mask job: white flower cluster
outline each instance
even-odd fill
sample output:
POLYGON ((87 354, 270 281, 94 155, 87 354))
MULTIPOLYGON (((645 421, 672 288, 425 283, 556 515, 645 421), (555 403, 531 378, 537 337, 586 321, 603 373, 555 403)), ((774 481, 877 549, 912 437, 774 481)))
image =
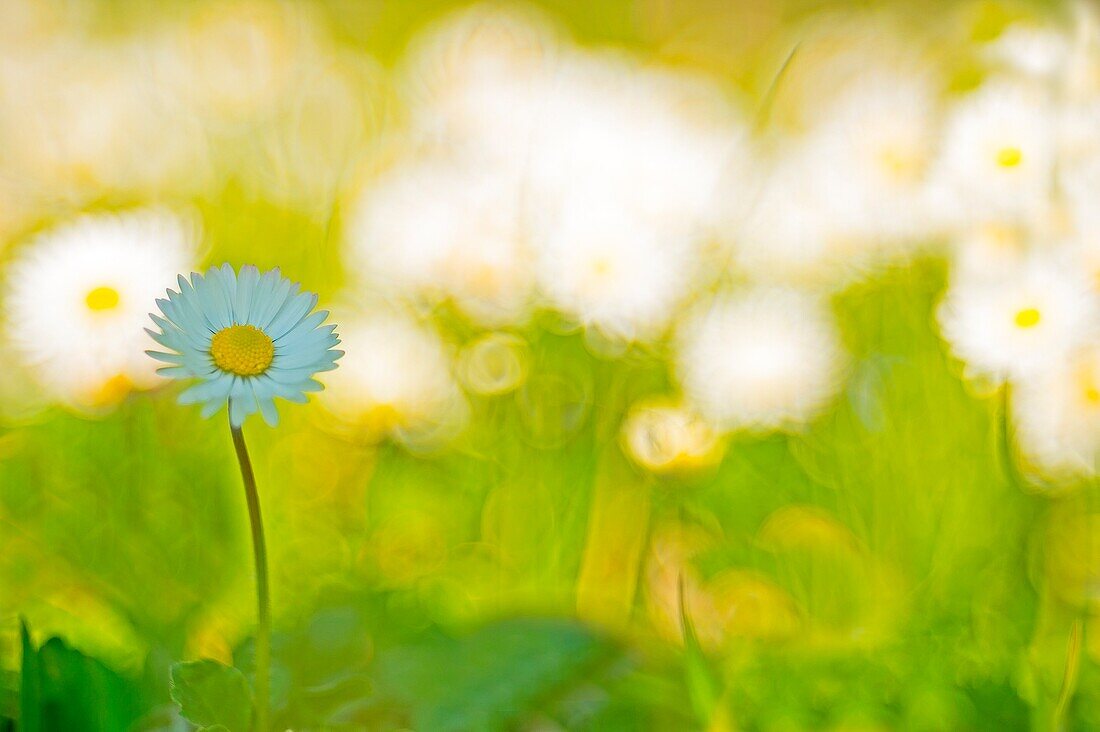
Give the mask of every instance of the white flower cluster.
MULTIPOLYGON (((201 186, 232 172, 284 205, 311 201, 330 213, 340 195, 349 289, 342 321, 348 356, 330 386, 333 413, 401 435, 453 435, 468 411, 463 391, 492 396, 521 388, 527 365, 515 332, 550 311, 605 356, 636 347, 671 350, 670 365, 683 402, 639 411, 623 441, 643 464, 671 465, 710 451, 709 432, 796 430, 826 409, 841 388, 847 361, 828 298, 875 267, 919 254, 946 255, 951 261, 949 285, 935 315, 946 344, 971 382, 996 386, 1011 381, 1020 446, 1032 464, 1054 473, 1092 472, 1100 452, 1100 399, 1096 375, 1100 232, 1100 23, 1084 4, 1064 19, 1014 21, 975 50, 983 72, 968 85, 935 53, 878 27, 846 28, 823 44, 805 37, 769 92, 747 102, 706 76, 576 44, 537 12, 472 7, 420 33, 395 71, 393 106, 374 63, 326 45, 306 10, 243 2, 204 6, 124 54, 69 37, 33 46, 74 52, 0 53, 0 209, 8 180, 21 175, 45 190, 160 191, 182 175, 201 186), (456 358, 422 318, 442 306, 488 334, 456 358), (73 73, 83 83, 41 83, 73 73)), ((124 358, 99 358, 100 343, 71 358, 49 350, 64 338, 37 339, 19 329, 79 329, 96 343, 110 339, 100 325, 138 290, 170 271, 188 269, 197 255, 192 228, 138 212, 134 221, 108 216, 41 234, 6 272, 10 336, 70 399, 105 380, 80 367, 84 356, 131 383, 143 382, 124 358), (80 262, 129 263, 102 271, 80 262)))

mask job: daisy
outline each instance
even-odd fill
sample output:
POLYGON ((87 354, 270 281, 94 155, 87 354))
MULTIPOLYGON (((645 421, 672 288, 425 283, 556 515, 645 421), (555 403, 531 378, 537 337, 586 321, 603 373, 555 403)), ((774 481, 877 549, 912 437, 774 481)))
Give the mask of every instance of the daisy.
POLYGON ((984 55, 995 64, 1027 76, 1039 79, 1049 79, 1064 71, 1072 49, 1072 38, 1059 28, 1032 23, 1016 22, 1004 30, 997 38, 982 49, 984 55))
POLYGON ((243 266, 239 275, 227 264, 209 269, 205 276, 193 272, 189 281, 180 274, 178 280, 179 291, 167 290, 168 298, 155 301, 165 317, 149 314, 162 332, 147 331, 152 338, 169 352, 147 351, 152 358, 170 364, 158 372, 174 378, 196 379, 200 382, 180 393, 181 404, 203 403, 202 414, 208 418, 228 402, 231 426, 239 429, 246 417, 259 411, 271 427, 278 423, 274 397, 304 404, 307 392, 318 391, 323 387, 311 377, 318 372, 332 370, 343 352, 331 349, 339 343, 334 325, 322 326, 329 311, 312 312, 317 302, 316 294, 299 291, 299 285, 284 278, 276 268, 261 275, 255 266, 243 266))
POLYGON ((956 272, 937 314, 942 334, 954 355, 965 363, 968 376, 988 379, 994 382, 1031 375, 1058 362, 1076 347, 1094 335, 1097 327, 1098 303, 1085 272, 1060 258, 1032 256, 1012 267, 1003 277, 991 278, 964 271, 956 272))
POLYGON ((744 155, 744 125, 717 89, 701 77, 644 70, 624 58, 577 54, 560 63, 543 95, 529 163, 533 188, 552 201, 568 199, 563 205, 590 211, 612 204, 649 225, 701 235, 718 213, 716 194, 730 167, 736 167, 744 155))
POLYGON ((271 111, 297 79, 304 60, 315 50, 317 33, 309 13, 299 6, 255 2, 251 0, 233 0, 225 3, 197 6, 160 41, 161 51, 157 60, 158 75, 172 87, 174 93, 200 112, 210 123, 231 126, 271 111))
POLYGON ((806 162, 793 150, 786 150, 774 159, 762 163, 755 175, 759 181, 759 189, 751 193, 748 202, 731 216, 723 233, 737 267, 756 279, 768 282, 803 283, 844 280, 854 261, 838 237, 834 216, 824 205, 817 186, 806 180, 806 162))
POLYGON ((434 444, 456 433, 465 422, 466 404, 454 377, 450 354, 437 333, 422 326, 411 317, 391 312, 374 312, 364 317, 350 320, 344 326, 345 334, 352 345, 339 370, 325 377, 326 390, 322 400, 326 409, 343 423, 371 437, 388 434, 408 444, 423 445, 434 444))
POLYGON ((461 149, 482 159, 500 162, 523 160, 532 150, 534 131, 539 128, 545 88, 559 51, 560 33, 539 11, 530 8, 473 6, 451 15, 421 33, 411 47, 400 73, 401 90, 411 107, 411 123, 417 135, 445 149, 461 149))
POLYGON ((1025 228, 1017 224, 994 220, 977 223, 966 228, 953 242, 952 255, 953 265, 957 274, 969 278, 1001 281, 1019 268, 1028 257, 1030 238, 1025 228))
POLYGON ((1055 159, 1055 120, 1049 95, 1031 86, 1003 80, 994 80, 958 103, 947 121, 943 143, 942 170, 946 183, 956 196, 957 213, 965 218, 973 210, 1001 215, 1026 214, 1050 197, 1055 159))
POLYGON ((722 428, 761 431, 793 428, 814 416, 833 397, 839 385, 844 360, 837 330, 828 311, 808 295, 780 288, 759 288, 715 301, 689 319, 679 330, 675 370, 687 398, 702 414, 722 428))
POLYGON ((198 231, 191 220, 158 208, 115 214, 86 215, 38 235, 17 254, 7 270, 5 294, 7 329, 10 340, 35 377, 53 396, 77 405, 94 405, 117 400, 133 387, 147 388, 159 383, 153 365, 144 354, 146 343, 142 330, 149 303, 172 282, 176 272, 191 266, 196 255, 198 231))
POLYGON ((1100 464, 1100 347, 1090 345, 1077 352, 1070 358, 1030 378, 1018 382, 1013 392, 1012 406, 1017 440, 1021 452, 1026 460, 1048 477, 1067 478, 1095 475, 1100 464))
POLYGON ((922 74, 880 71, 862 76, 847 87, 801 144, 805 147, 801 175, 808 179, 842 235, 870 239, 907 240, 935 233, 934 194, 930 172, 937 151, 938 129, 937 101, 932 79, 922 74))
POLYGON ((352 252, 365 279, 375 291, 436 303, 446 299, 478 323, 492 326, 523 319, 530 301, 533 282, 522 219, 523 192, 518 180, 509 174, 488 167, 476 168, 452 160, 433 159, 399 167, 378 179, 361 196, 348 237, 352 252))
POLYGON ((649 340, 661 334, 680 304, 690 292, 698 274, 695 243, 681 233, 648 226, 635 217, 628 215, 613 199, 605 205, 586 207, 577 204, 545 233, 546 237, 537 248, 536 275, 540 290, 551 306, 578 323, 612 338, 627 341, 649 340))

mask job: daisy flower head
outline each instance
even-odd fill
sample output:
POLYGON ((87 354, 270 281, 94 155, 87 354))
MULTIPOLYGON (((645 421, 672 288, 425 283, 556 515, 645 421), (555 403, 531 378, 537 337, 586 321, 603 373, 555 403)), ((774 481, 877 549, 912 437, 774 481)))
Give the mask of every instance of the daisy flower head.
POLYGON ((1033 375, 1057 363, 1078 346, 1097 334, 1098 301, 1085 272, 1060 258, 1048 255, 1044 257, 1031 256, 1014 267, 1002 277, 990 278, 962 270, 956 273, 938 310, 941 333, 955 356, 965 363, 967 376, 996 382, 1033 375))
POLYGON ((945 183, 957 197, 958 215, 964 217, 972 210, 988 211, 1001 215, 1025 215, 1048 199, 1055 170, 1055 119, 1048 94, 1032 86, 1012 81, 994 80, 958 103, 947 121, 941 161, 945 183))
POLYGON ((325 376, 326 390, 322 401, 327 411, 354 436, 372 441, 390 436, 410 448, 427 451, 440 447, 460 432, 466 422, 468 407, 454 374, 454 365, 448 346, 436 331, 403 312, 380 308, 345 322, 344 329, 352 345, 340 370, 325 376))
POLYGON ((847 87, 830 106, 823 119, 806 135, 798 176, 806 176, 843 235, 876 241, 882 238, 907 241, 936 233, 934 180, 930 173, 935 159, 938 136, 938 101, 930 74, 879 71, 865 75, 847 87))
POLYGON ((682 232, 647 226, 625 212, 612 197, 608 199, 599 198, 600 206, 571 206, 545 233, 545 237, 537 246, 536 277, 543 296, 549 304, 567 317, 612 339, 626 342, 651 340, 662 333, 679 306, 689 295, 698 275, 696 243, 682 232))
POLYGON ((205 276, 192 272, 190 280, 178 275, 179 291, 167 290, 168 298, 155 301, 164 315, 149 314, 161 332, 147 331, 152 338, 169 351, 146 351, 152 358, 169 364, 158 371, 169 377, 199 380, 179 395, 182 404, 203 403, 202 415, 209 418, 228 402, 231 426, 239 429, 246 417, 259 411, 270 426, 277 425, 278 417, 274 397, 304 404, 307 392, 320 391, 324 387, 312 378, 316 373, 334 369, 343 352, 332 348, 340 343, 333 325, 321 326, 329 311, 314 311, 318 295, 300 290, 300 286, 283 277, 277 268, 262 274, 252 265, 242 267, 239 274, 226 264, 209 269, 205 276))
POLYGON ((686 321, 678 334, 678 353, 675 369, 686 397, 703 416, 725 430, 740 429, 761 432, 795 428, 817 414, 836 393, 843 372, 844 356, 835 324, 825 307, 811 296, 785 288, 760 287, 711 303, 686 321))
POLYGON ((429 302, 448 300, 475 322, 491 326, 525 319, 534 282, 524 241, 522 187, 514 176, 489 166, 473 166, 449 159, 431 159, 400 167, 382 176, 365 191, 357 205, 348 237, 352 257, 372 291, 429 302))
POLYGON ((1056 479, 1070 479, 1095 475, 1100 465, 1100 347, 1089 345, 1075 352, 1071 357, 1032 377, 1018 382, 1012 394, 1012 407, 1017 439, 1021 453, 1030 465, 1048 477, 1056 479))
POLYGON ((190 219, 159 209, 143 209, 120 213, 85 215, 41 233, 16 255, 7 271, 4 299, 7 336, 16 354, 31 368, 31 374, 52 396, 79 406, 97 406, 117 400, 133 387, 148 388, 159 382, 153 365, 144 354, 147 343, 142 330, 149 302, 171 283, 176 272, 191 267, 197 251, 198 229, 190 219))

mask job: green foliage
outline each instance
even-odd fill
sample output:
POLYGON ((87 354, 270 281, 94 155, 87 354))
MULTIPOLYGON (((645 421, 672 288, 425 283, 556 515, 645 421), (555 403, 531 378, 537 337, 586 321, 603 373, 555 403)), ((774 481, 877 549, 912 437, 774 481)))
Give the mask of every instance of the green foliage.
POLYGON ((393 649, 380 655, 375 671, 380 695, 409 706, 413 728, 437 730, 504 730, 582 679, 592 665, 608 657, 609 647, 595 635, 574 623, 555 620, 524 619, 495 622, 463 636, 434 638, 412 646, 393 649))
POLYGON ((252 714, 252 695, 244 675, 236 668, 223 665, 211 660, 202 660, 195 662, 177 664, 172 668, 171 687, 171 698, 178 704, 184 717, 208 732, 223 730, 227 732, 249 732, 252 714))
POLYGON ((101 663, 71 648, 58 638, 50 638, 39 648, 34 645, 27 627, 24 623, 21 627, 21 642, 22 650, 20 730, 24 732, 51 732, 55 730, 80 730, 90 732, 114 732, 127 729, 142 711, 145 701, 136 686, 101 663))

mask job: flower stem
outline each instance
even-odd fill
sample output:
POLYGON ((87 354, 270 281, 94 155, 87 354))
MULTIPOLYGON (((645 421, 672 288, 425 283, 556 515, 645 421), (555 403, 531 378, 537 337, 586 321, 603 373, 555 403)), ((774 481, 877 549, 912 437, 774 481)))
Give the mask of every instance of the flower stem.
POLYGON ((1076 689, 1080 663, 1081 644, 1083 631, 1082 622, 1079 618, 1072 623, 1067 648, 1066 665, 1061 686, 1052 715, 1051 728, 1053 732, 1061 732, 1065 727, 1065 720, 1067 709, 1076 689))
POLYGON ((270 617, 270 603, 266 546, 259 498, 252 466, 241 428, 230 424, 230 428, 244 486, 250 521, 256 577, 257 613, 257 626, 254 661, 255 669, 255 723, 252 728, 257 732, 268 732, 268 708, 271 622, 270 617))

